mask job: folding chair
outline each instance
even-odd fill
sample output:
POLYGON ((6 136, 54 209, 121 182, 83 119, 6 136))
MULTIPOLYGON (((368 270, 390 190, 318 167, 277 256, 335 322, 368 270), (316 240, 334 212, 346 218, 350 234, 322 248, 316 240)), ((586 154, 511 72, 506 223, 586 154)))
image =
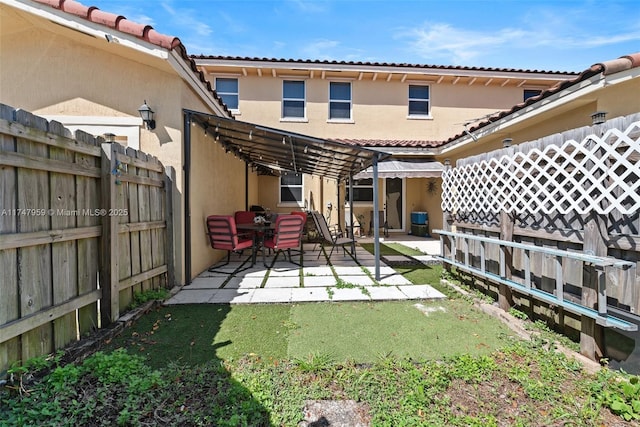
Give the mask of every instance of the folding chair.
MULTIPOLYGON (((329 255, 329 259, 336 247, 343 247, 343 254, 350 253, 353 258, 356 259, 355 249, 355 242, 353 238, 341 237, 341 234, 332 234, 324 217, 319 211, 313 211, 312 216, 316 225, 324 240, 332 245, 332 248, 329 255), (351 251, 347 251, 345 247, 347 245, 351 245, 351 251)), ((321 252, 320 250, 318 257, 319 260, 321 252)))

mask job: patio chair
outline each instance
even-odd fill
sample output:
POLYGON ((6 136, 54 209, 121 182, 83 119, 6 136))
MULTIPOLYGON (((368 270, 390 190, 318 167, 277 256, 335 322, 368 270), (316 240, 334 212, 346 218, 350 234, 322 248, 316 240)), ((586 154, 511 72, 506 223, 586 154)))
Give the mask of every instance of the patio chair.
MULTIPOLYGON (((355 249, 354 251, 355 243, 354 238, 341 237, 342 233, 336 234, 332 234, 324 217, 319 211, 313 211, 312 214, 316 226, 324 240, 332 245, 332 248, 328 257, 329 259, 336 247, 342 247, 344 255, 350 253, 353 258, 356 259, 355 249), (352 251, 347 251, 345 247, 347 245, 351 245, 352 251)), ((319 258, 322 251, 320 249, 318 257, 319 258)))
MULTIPOLYGON (((236 211, 234 214, 235 224, 253 224, 256 216, 256 212, 250 211, 236 211)), ((256 233, 252 231, 244 231, 244 230, 239 233, 240 238, 253 238, 256 233)))
MULTIPOLYGON (((275 255, 286 250, 289 257, 289 261, 296 265, 301 265, 293 261, 291 254, 291 249, 300 249, 302 240, 302 234, 304 223, 302 217, 298 215, 279 215, 276 220, 275 224, 273 237, 265 238, 264 245, 265 248, 273 249, 275 255)), ((265 254, 263 250, 263 263, 268 269, 269 267, 266 262, 265 254)))
POLYGON ((237 234, 236 223, 234 217, 230 215, 211 215, 206 218, 207 232, 212 249, 227 250, 227 259, 225 263, 216 267, 212 267, 207 270, 211 272, 217 272, 216 268, 222 267, 230 263, 230 256, 232 252, 242 253, 245 249, 253 248, 254 242, 253 238, 242 237, 237 234))
POLYGON ((303 220, 303 226, 301 242, 300 249, 299 249, 301 254, 303 252, 303 248, 302 243, 306 237, 307 239, 308 237, 307 228, 306 223, 307 225, 307 219, 308 217, 306 212, 302 211, 293 211, 292 210, 291 215, 296 215, 300 216, 303 220))

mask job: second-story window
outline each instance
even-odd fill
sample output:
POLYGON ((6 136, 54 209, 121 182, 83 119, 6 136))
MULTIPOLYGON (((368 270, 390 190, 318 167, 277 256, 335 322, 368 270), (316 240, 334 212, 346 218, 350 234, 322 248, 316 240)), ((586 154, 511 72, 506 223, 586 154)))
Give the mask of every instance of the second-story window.
POLYGON ((234 78, 215 78, 215 88, 217 93, 222 99, 229 109, 234 110, 239 110, 239 100, 238 79, 234 78))
POLYGON ((347 82, 330 82, 329 99, 329 120, 351 120, 351 83, 347 82))
POLYGON ((283 118, 294 118, 296 119, 305 117, 305 81, 293 81, 285 80, 283 83, 282 117, 283 118))
POLYGON ((429 102, 430 104, 429 91, 429 86, 417 85, 409 85, 409 96, 408 100, 409 106, 409 116, 430 116, 429 102))
POLYGON ((541 90, 525 89, 523 93, 523 101, 525 101, 530 98, 533 97, 540 95, 542 91, 541 90))

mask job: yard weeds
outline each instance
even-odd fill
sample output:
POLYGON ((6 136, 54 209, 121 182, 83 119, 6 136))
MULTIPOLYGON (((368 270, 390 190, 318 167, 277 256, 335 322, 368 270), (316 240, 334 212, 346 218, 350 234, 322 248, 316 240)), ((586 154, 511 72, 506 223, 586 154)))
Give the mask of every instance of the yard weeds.
POLYGON ((369 411, 373 426, 473 426, 510 425, 519 426, 566 425, 594 426, 609 425, 632 425, 640 416, 639 377, 616 373, 605 368, 595 375, 587 374, 577 362, 537 342, 515 341, 489 355, 477 356, 461 355, 442 360, 411 360, 387 354, 368 364, 359 364, 352 361, 337 362, 329 354, 311 353, 306 358, 291 360, 269 360, 254 356, 231 362, 213 361, 200 365, 189 366, 172 363, 160 369, 151 369, 140 356, 128 354, 122 350, 92 355, 81 364, 59 366, 31 385, 29 392, 21 394, 10 388, 0 389, 0 425, 14 426, 39 425, 154 425, 295 426, 303 419, 301 410, 306 400, 353 400, 364 403, 369 411))

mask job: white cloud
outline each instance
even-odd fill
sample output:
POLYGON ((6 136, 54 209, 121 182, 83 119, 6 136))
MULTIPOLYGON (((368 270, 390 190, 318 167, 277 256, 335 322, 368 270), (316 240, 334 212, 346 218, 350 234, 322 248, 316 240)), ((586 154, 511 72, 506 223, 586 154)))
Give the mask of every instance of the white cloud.
POLYGON ((409 48, 413 53, 427 60, 434 60, 450 62, 456 65, 472 63, 476 60, 499 50, 503 52, 529 50, 536 48, 545 48, 555 50, 578 49, 584 49, 617 44, 636 40, 640 40, 640 32, 633 30, 628 32, 607 36, 595 35, 591 29, 580 32, 569 26, 558 25, 557 19, 552 25, 543 23, 538 26, 529 29, 511 28, 507 27, 490 31, 470 30, 455 27, 446 23, 427 23, 419 28, 401 30, 396 35, 395 39, 407 39, 409 48))
POLYGON ((172 7, 169 2, 162 2, 161 5, 164 10, 171 15, 171 23, 184 31, 187 36, 194 35, 201 37, 206 37, 212 33, 211 27, 198 19, 198 12, 191 9, 181 9, 178 11, 172 7))
POLYGON ((340 45, 339 41, 332 40, 322 39, 313 42, 303 47, 301 50, 307 57, 315 59, 326 60, 333 59, 337 56, 331 52, 334 49, 340 45))
POLYGON ((316 13, 323 12, 326 10, 324 2, 320 2, 316 0, 288 0, 288 2, 292 4, 297 8, 303 12, 310 13, 316 13))

